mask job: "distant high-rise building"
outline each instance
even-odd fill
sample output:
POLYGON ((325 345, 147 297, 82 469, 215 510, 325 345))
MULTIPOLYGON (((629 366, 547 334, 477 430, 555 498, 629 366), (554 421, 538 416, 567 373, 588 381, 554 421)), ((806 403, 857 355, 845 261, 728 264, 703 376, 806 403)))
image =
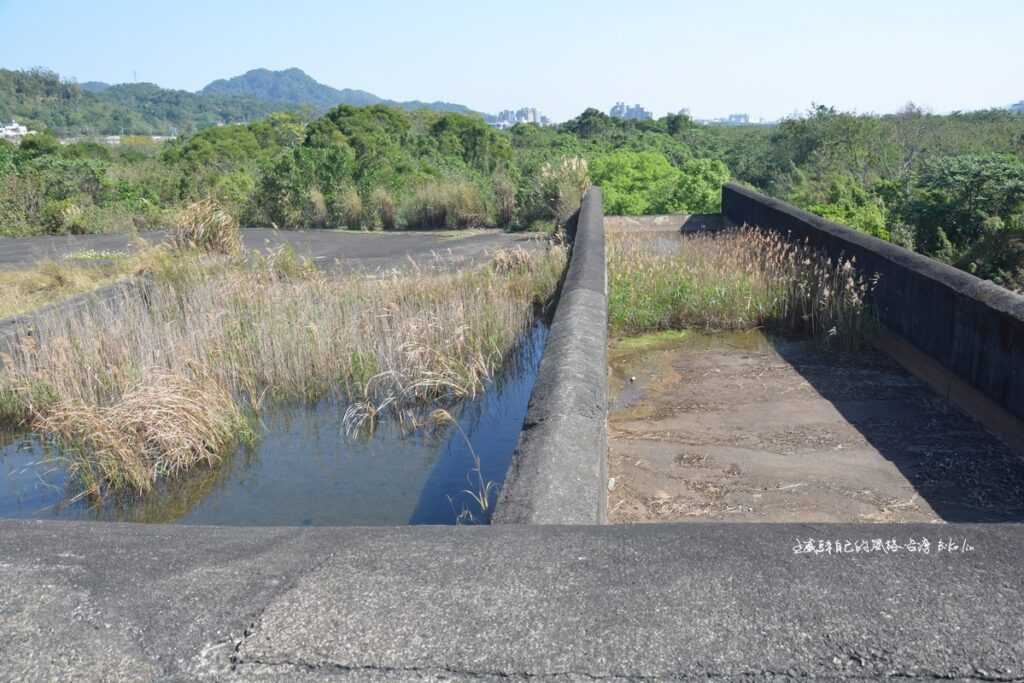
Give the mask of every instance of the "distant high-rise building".
POLYGON ((609 113, 611 117, 628 120, 649 120, 653 119, 653 114, 638 104, 630 106, 622 102, 618 102, 611 109, 609 113))
POLYGON ((521 123, 533 123, 539 125, 550 125, 550 121, 547 117, 540 114, 536 108, 530 107, 526 107, 516 110, 503 110, 497 115, 496 119, 491 125, 500 129, 509 128, 521 123))
POLYGON ((725 123, 732 125, 742 125, 749 124, 750 120, 748 114, 744 113, 740 113, 736 114, 732 114, 727 117, 725 123))

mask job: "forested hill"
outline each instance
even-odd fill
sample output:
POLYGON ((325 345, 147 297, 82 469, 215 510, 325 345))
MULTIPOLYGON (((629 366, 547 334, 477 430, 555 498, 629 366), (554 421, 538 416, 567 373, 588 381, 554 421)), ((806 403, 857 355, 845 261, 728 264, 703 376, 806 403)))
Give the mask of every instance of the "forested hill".
POLYGON ((463 105, 440 102, 395 102, 358 90, 338 90, 319 83, 298 69, 280 71, 256 70, 232 79, 215 81, 198 93, 163 88, 151 83, 111 85, 98 82, 76 83, 62 79, 54 72, 42 69, 23 71, 0 69, 0 122, 15 119, 35 130, 48 130, 58 136, 133 134, 155 135, 188 134, 221 123, 251 122, 275 112, 307 112, 310 118, 340 104, 359 106, 382 104, 407 110, 426 109, 440 112, 475 113, 463 105))
POLYGON ((449 102, 397 101, 384 99, 366 91, 349 89, 339 90, 320 83, 298 68, 279 71, 256 69, 234 78, 215 80, 199 92, 205 95, 228 95, 252 98, 295 106, 310 106, 319 112, 324 112, 338 105, 366 106, 381 104, 408 110, 428 109, 433 111, 472 114, 477 113, 466 106, 449 102))
POLYGON ((16 71, 0 69, 0 122, 15 119, 33 129, 46 129, 59 136, 87 135, 132 134, 166 135, 171 133, 186 134, 221 123, 252 121, 277 111, 298 109, 293 106, 256 99, 227 95, 201 95, 185 91, 164 89, 149 83, 124 84, 106 87, 102 84, 90 83, 85 87, 61 79, 58 74, 46 70, 16 71))

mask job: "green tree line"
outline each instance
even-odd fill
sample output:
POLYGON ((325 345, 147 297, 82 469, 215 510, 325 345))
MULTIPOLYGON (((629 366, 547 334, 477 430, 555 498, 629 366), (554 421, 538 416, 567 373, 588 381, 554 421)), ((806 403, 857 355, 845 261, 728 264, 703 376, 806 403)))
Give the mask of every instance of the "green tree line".
POLYGON ((117 148, 85 142, 62 146, 48 133, 28 137, 19 147, 0 143, 0 235, 145 229, 166 223, 170 213, 197 199, 211 196, 228 205, 245 224, 298 228, 459 228, 482 225, 512 228, 548 227, 571 214, 588 182, 604 187, 608 214, 718 212, 721 185, 731 178, 878 237, 898 243, 1017 290, 1024 285, 1024 116, 1002 110, 937 116, 912 107, 888 116, 859 115, 821 106, 774 126, 706 126, 676 114, 651 121, 622 121, 592 109, 559 126, 519 125, 506 132, 491 128, 477 115, 342 105, 313 121, 295 112, 270 114, 250 124, 209 127, 160 146, 144 138, 128 138, 117 148))

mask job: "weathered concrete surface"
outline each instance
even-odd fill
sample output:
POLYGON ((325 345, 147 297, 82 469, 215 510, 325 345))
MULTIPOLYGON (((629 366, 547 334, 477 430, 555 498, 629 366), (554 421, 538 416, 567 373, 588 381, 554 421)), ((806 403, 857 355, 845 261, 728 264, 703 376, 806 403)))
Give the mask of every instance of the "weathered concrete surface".
POLYGON ((242 529, 0 521, 0 639, 4 652, 1 679, 28 680, 275 679, 411 680, 432 679, 652 680, 717 677, 947 677, 1018 681, 1024 674, 1024 566, 1024 528, 1018 525, 787 525, 501 526, 488 528, 296 529, 242 529), (797 539, 851 540, 929 538, 931 553, 793 554, 797 539), (939 538, 967 539, 971 552, 937 553, 939 538))
POLYGON ((722 214, 678 214, 674 215, 628 216, 605 216, 605 230, 610 233, 625 232, 656 232, 683 233, 721 229, 725 225, 722 214))
POLYGON ((827 250, 831 256, 855 257, 857 265, 865 274, 878 274, 880 278, 873 295, 880 319, 887 328, 933 358, 1020 419, 1024 419, 1024 297, 935 260, 827 220, 735 184, 723 187, 723 212, 729 220, 783 232, 827 250))
POLYGON ((571 256, 520 438, 492 520, 496 524, 594 524, 606 521, 607 439, 607 292, 604 231, 600 189, 591 188, 584 199, 571 234, 573 243, 571 256))
POLYGON ((821 351, 811 342, 768 338, 756 331, 708 335, 691 332, 680 338, 643 338, 613 345, 611 354, 610 475, 615 481, 609 504, 611 521, 858 522, 1024 522, 1024 458, 879 351, 839 354, 821 351))
MULTIPOLYGON (((496 230, 475 230, 462 233, 445 231, 441 233, 424 231, 365 232, 322 230, 284 231, 260 228, 247 228, 242 230, 244 246, 248 249, 263 250, 290 243, 299 255, 308 257, 323 268, 355 268, 368 270, 406 266, 410 258, 420 264, 428 264, 436 257, 443 260, 472 261, 485 257, 488 252, 517 245, 529 246, 536 236, 528 233, 509 233, 496 230)), ((52 236, 28 238, 0 238, 0 268, 26 267, 45 259, 57 259, 83 250, 110 251, 132 251, 135 247, 135 238, 128 235, 84 235, 80 236, 52 236)), ((156 231, 140 235, 146 244, 158 244, 166 239, 166 232, 156 231)))

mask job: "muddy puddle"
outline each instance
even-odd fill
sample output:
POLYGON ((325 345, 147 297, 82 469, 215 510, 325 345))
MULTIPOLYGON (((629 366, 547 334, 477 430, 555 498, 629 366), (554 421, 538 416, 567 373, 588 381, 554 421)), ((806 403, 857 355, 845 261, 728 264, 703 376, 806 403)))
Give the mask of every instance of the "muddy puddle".
POLYGON ((75 491, 61 464, 60 453, 33 434, 0 434, 0 517, 119 521, 190 524, 291 526, 441 524, 488 522, 518 439, 547 336, 547 327, 538 324, 525 336, 504 369, 479 398, 452 409, 466 438, 451 426, 441 432, 422 430, 409 434, 393 424, 383 423, 371 439, 353 440, 342 434, 343 406, 328 402, 309 409, 276 409, 261 416, 260 438, 254 447, 238 450, 217 468, 202 468, 168 483, 145 497, 110 497, 101 504, 72 500, 75 491), (490 481, 486 510, 467 491, 478 493, 490 481), (480 475, 475 474, 474 452, 480 457, 480 475))
POLYGON ((1006 445, 879 351, 837 355, 807 340, 782 339, 757 331, 717 334, 686 331, 615 340, 610 347, 609 515, 612 522, 699 521, 778 522, 873 522, 1024 521, 1024 462, 1006 445))

